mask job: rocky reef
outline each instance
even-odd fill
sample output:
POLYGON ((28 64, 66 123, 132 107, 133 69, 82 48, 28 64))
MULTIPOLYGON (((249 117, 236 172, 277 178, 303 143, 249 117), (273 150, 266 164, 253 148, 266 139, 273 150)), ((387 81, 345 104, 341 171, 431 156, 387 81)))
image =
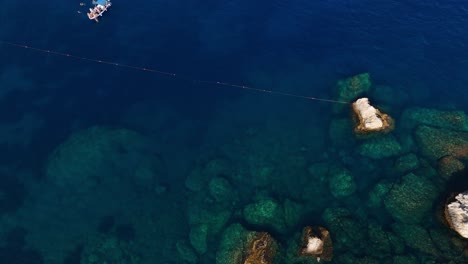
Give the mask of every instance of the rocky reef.
MULTIPOLYGON (((338 81, 336 87, 337 100, 355 102, 352 109, 340 104, 338 111, 332 106, 319 106, 302 119, 289 123, 292 118, 287 115, 241 125, 237 128, 222 130, 224 138, 208 139, 206 145, 194 147, 190 160, 178 147, 171 146, 174 156, 186 158, 176 173, 169 174, 163 149, 146 133, 127 128, 95 126, 79 130, 68 136, 50 152, 41 175, 35 180, 22 174, 12 174, 0 167, 0 174, 13 181, 0 188, 5 204, 13 200, 19 201, 13 208, 1 207, 0 236, 19 226, 28 226, 27 245, 21 245, 22 253, 33 247, 43 254, 45 263, 60 264, 68 256, 77 257, 82 264, 112 263, 131 264, 135 263, 306 264, 329 261, 340 264, 363 263, 467 263, 468 233, 466 225, 468 193, 458 192, 445 201, 453 186, 452 181, 465 174, 468 157, 468 134, 467 119, 463 111, 447 108, 403 107, 412 102, 404 90, 389 86, 372 86, 369 74, 365 73, 338 81), (371 105, 364 95, 377 103, 379 109, 371 105), (394 102, 393 98, 403 98, 405 102, 394 102), (46 237, 52 243, 44 243, 46 237)), ((159 129, 152 129, 150 134, 154 136, 159 129)), ((9 246, 1 247, 6 253, 9 246)), ((213 122, 221 127, 226 124, 213 122)))

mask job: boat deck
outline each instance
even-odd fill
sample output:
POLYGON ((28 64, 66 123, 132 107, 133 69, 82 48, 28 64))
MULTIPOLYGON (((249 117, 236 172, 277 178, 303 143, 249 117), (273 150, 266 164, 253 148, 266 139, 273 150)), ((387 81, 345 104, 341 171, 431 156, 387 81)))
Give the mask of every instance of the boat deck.
POLYGON ((103 15, 103 13, 107 11, 110 6, 112 5, 110 1, 108 0, 102 5, 103 4, 96 4, 94 8, 90 8, 89 10, 89 14, 88 12, 87 15, 90 20, 94 20, 97 22, 99 22, 98 18, 103 15))

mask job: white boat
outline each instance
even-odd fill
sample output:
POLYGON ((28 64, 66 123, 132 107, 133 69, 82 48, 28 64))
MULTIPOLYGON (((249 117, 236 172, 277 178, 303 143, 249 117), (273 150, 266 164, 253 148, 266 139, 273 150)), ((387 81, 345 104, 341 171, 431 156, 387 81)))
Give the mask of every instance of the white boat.
POLYGON ((88 12, 87 15, 90 20, 94 20, 97 22, 99 22, 98 17, 102 16, 102 14, 108 10, 108 9, 112 4, 110 0, 105 0, 105 2, 102 0, 100 1, 93 1, 94 5, 95 4, 94 8, 90 8, 89 10, 89 14, 88 12))

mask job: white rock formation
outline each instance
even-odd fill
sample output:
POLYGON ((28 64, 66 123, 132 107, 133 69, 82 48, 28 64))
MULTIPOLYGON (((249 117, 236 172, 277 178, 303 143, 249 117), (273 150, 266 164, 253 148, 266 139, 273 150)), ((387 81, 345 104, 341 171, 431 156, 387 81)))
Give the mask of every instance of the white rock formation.
POLYGON ((456 196, 454 201, 446 205, 445 212, 445 216, 451 228, 465 238, 468 238, 468 191, 461 193, 456 196))
POLYGON ((329 231, 322 227, 314 227, 306 226, 303 231, 301 249, 298 254, 303 257, 313 259, 315 258, 318 263, 322 260, 331 261, 333 256, 333 249, 332 242, 329 231))
POLYGON ((309 236, 308 241, 306 248, 304 249, 304 253, 309 254, 321 254, 323 251, 323 244, 324 244, 322 240, 316 237, 310 237, 309 236))
POLYGON ((359 112, 360 117, 363 119, 364 128, 372 130, 381 129, 383 126, 383 122, 378 116, 378 110, 372 106, 370 104, 368 98, 362 98, 357 100, 354 104, 354 106, 359 112))
POLYGON ((390 124, 391 118, 387 115, 382 113, 377 109, 370 105, 368 98, 361 98, 353 103, 353 109, 359 119, 359 123, 356 129, 357 132, 366 132, 379 131, 386 130, 391 128, 390 124))

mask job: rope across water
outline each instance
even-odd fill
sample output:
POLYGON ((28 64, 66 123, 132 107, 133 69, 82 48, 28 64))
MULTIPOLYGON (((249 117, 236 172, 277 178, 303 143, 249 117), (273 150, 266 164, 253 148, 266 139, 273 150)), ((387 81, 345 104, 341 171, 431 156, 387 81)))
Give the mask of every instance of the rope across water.
POLYGON ((319 101, 332 103, 343 104, 350 104, 349 102, 320 98, 313 97, 285 92, 277 91, 269 89, 264 89, 248 86, 219 81, 213 81, 197 80, 184 77, 175 73, 158 70, 150 68, 136 66, 118 63, 110 61, 97 59, 74 55, 75 54, 66 53, 53 50, 45 49, 13 42, 5 41, 0 40, 0 44, 34 51, 42 53, 50 54, 80 60, 97 63, 110 65, 118 67, 147 72, 154 73, 170 77, 175 78, 190 80, 195 83, 201 83, 234 88, 241 89, 249 90, 258 92, 287 97, 299 98, 309 100, 319 101))

